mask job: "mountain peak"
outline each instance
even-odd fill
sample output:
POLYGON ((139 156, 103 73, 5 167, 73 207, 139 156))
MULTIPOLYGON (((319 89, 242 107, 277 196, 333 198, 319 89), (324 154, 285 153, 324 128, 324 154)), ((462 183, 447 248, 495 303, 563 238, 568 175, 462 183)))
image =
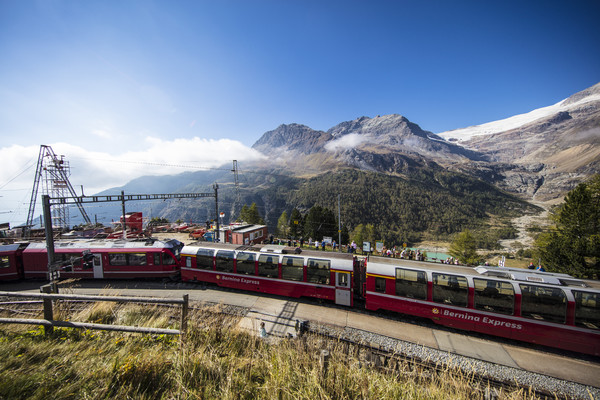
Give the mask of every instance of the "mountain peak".
POLYGON ((286 151, 298 151, 302 153, 308 154, 316 152, 322 149, 324 144, 332 138, 328 133, 321 131, 317 131, 305 125, 294 123, 290 124, 283 124, 274 130, 266 132, 252 147, 252 148, 262 152, 267 153, 273 149, 277 149, 286 151))

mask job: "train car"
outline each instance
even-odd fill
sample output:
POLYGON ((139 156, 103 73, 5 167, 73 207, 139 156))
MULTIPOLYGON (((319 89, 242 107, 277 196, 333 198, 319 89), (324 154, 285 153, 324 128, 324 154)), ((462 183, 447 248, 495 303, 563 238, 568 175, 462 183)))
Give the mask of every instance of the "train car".
POLYGON ((370 310, 383 309, 428 318, 439 324, 472 331, 594 355, 600 355, 600 283, 593 281, 579 280, 567 275, 520 269, 492 267, 482 267, 472 268, 375 257, 371 257, 366 263, 366 281, 364 292, 366 308, 370 310))
POLYGON ((199 243, 185 246, 182 251, 182 263, 181 272, 182 280, 213 283, 220 286, 297 298, 302 297, 310 297, 329 300, 341 305, 352 306, 354 299, 353 271, 357 260, 353 255, 304 250, 290 247, 271 245, 242 246, 238 245, 200 242, 199 243))
POLYGON ((27 247, 28 243, 16 243, 14 244, 0 244, 0 281, 9 281, 22 279, 24 277, 23 272, 22 256, 23 250, 27 247))
MULTIPOLYGON (((60 268, 61 277, 72 278, 124 279, 129 278, 177 278, 180 272, 180 252, 184 244, 176 240, 167 240, 163 241, 154 239, 128 240, 101 239, 97 240, 91 240, 63 240, 55 242, 55 262, 60 268), (85 251, 89 251, 93 256, 92 262, 88 265, 80 259, 85 251)), ((48 270, 48 257, 45 243, 37 242, 29 245, 23 252, 24 278, 46 278, 48 270)))

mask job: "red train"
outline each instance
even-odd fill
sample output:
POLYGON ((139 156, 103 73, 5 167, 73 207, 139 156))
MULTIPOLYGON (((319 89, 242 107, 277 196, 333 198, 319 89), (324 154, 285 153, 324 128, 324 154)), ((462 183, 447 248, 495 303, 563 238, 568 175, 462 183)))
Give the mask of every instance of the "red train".
MULTIPOLYGON (((386 310, 427 318, 441 325, 600 356, 600 282, 579 280, 567 275, 520 269, 489 267, 472 268, 381 257, 370 257, 365 261, 348 254, 303 250, 280 246, 247 246, 202 242, 186 246, 175 240, 91 240, 56 242, 56 255, 71 270, 61 272, 62 277, 111 278, 165 277, 177 278, 181 273, 181 280, 213 283, 221 286, 298 298, 311 297, 328 300, 340 305, 353 307, 358 299, 370 310, 386 310), (94 255, 93 264, 87 268, 80 262, 69 262, 80 257, 86 249, 94 255)), ((40 243, 0 245, 0 280, 46 277, 47 256, 44 244, 40 243)))
MULTIPOLYGON (((178 278, 180 271, 180 252, 184 244, 176 240, 163 241, 152 239, 131 240, 91 239, 87 240, 63 240, 55 242, 55 259, 62 278, 178 278), (94 256, 91 262, 88 266, 82 259, 83 254, 88 251, 94 256)), ((0 280, 8 280, 38 278, 46 278, 48 271, 48 260, 46 244, 42 242, 34 242, 6 245, 0 245, 0 280)))
POLYGON ((386 310, 427 318, 439 324, 598 356, 600 352, 600 283, 595 281, 582 281, 567 275, 519 269, 488 267, 473 268, 382 257, 371 257, 363 262, 348 254, 298 250, 279 246, 252 247, 221 244, 199 243, 182 248, 181 280, 209 282, 222 286, 292 297, 313 297, 330 300, 340 305, 353 306, 355 298, 363 299, 368 310, 386 310))

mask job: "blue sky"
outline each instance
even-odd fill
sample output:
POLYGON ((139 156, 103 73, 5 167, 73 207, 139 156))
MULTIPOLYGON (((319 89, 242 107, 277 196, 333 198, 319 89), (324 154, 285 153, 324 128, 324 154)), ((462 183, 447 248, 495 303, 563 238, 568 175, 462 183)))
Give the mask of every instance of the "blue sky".
POLYGON ((261 157, 248 149, 265 132, 285 123, 301 123, 320 130, 360 117, 399 113, 426 129, 437 133, 509 117, 557 102, 600 81, 600 1, 327 1, 299 0, 259 1, 41 0, 0 0, 0 156, 11 164, 0 172, 0 203, 0 218, 16 221, 32 182, 39 145, 48 144, 71 161, 74 185, 85 182, 91 191, 121 184, 141 174, 179 173, 184 167, 157 168, 126 163, 152 160, 165 164, 213 166, 230 159, 247 160, 261 157))

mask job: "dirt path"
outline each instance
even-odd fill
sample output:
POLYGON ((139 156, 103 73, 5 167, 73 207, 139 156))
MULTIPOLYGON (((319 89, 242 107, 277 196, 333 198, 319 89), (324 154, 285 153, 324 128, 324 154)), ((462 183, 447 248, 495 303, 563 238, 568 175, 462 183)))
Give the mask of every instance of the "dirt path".
POLYGON ((550 205, 547 203, 533 203, 536 205, 544 209, 541 213, 533 215, 524 215, 516 218, 511 221, 513 225, 518 231, 516 239, 501 240, 500 245, 509 251, 515 251, 521 248, 525 247, 525 248, 533 246, 534 242, 534 238, 528 229, 535 226, 543 228, 547 227, 551 223, 548 219, 550 205))

